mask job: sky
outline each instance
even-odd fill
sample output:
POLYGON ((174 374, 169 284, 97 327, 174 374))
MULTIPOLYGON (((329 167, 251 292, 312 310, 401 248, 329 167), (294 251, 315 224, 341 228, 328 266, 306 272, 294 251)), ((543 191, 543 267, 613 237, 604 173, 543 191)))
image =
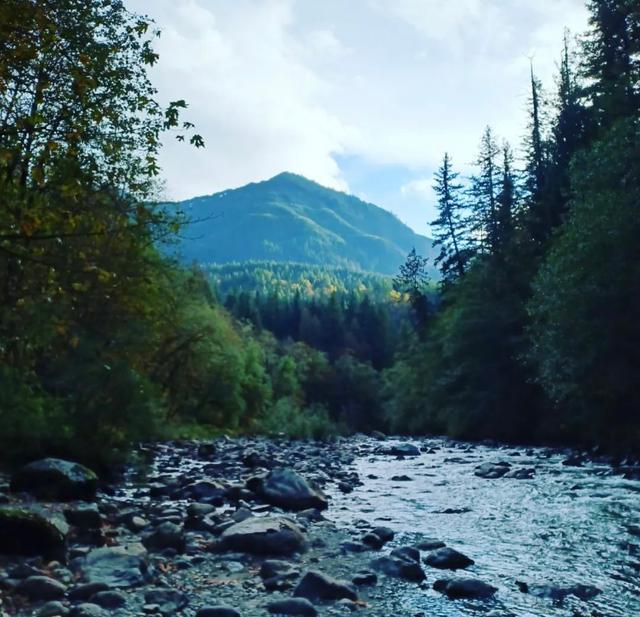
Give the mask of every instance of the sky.
POLYGON ((461 173, 470 174, 483 128, 489 124, 499 137, 519 146, 525 132, 530 62, 548 90, 552 91, 565 26, 575 35, 586 28, 587 15, 583 0, 125 0, 129 10, 151 16, 162 33, 155 47, 161 58, 150 74, 161 102, 184 98, 189 105, 183 119, 193 121, 206 143, 206 149, 193 149, 167 134, 161 158, 166 198, 178 200, 212 193, 267 179, 283 171, 298 173, 327 186, 348 192, 390 210, 418 232, 427 234, 436 209, 431 179, 446 150, 461 173))

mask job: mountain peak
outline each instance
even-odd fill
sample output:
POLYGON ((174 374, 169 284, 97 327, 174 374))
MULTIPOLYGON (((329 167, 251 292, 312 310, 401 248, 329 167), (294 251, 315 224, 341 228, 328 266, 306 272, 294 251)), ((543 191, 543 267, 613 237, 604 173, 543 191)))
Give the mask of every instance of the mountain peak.
POLYGON ((195 222, 185 229, 185 240, 181 248, 185 258, 203 263, 221 263, 251 261, 272 261, 305 263, 390 274, 395 273, 413 247, 426 257, 433 253, 429 239, 414 232, 388 211, 348 194, 326 187, 295 173, 283 172, 267 180, 209 196, 191 200, 185 204, 195 222))

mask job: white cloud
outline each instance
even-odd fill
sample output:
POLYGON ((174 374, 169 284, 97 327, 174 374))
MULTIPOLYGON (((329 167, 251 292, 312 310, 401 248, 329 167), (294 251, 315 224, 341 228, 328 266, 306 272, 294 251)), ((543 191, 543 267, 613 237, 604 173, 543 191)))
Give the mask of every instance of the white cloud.
MULTIPOLYGON (((128 7, 154 16, 163 32, 158 47, 160 62, 152 75, 164 100, 183 98, 189 102, 188 119, 194 120, 208 147, 198 151, 170 142, 162 156, 170 197, 181 198, 237 186, 289 169, 331 186, 347 190, 347 182, 334 157, 340 153, 370 162, 373 176, 378 165, 392 165, 409 170, 412 177, 422 178, 437 166, 445 150, 450 152, 458 169, 465 171, 473 160, 481 133, 487 123, 517 146, 524 130, 530 56, 537 71, 550 87, 565 25, 579 32, 587 20, 582 0, 361 0, 357 3, 340 0, 128 0, 128 7)), ((397 194, 408 198, 409 187, 400 188, 406 178, 397 185, 397 194)), ((358 186, 375 200, 375 181, 370 187, 358 186)))

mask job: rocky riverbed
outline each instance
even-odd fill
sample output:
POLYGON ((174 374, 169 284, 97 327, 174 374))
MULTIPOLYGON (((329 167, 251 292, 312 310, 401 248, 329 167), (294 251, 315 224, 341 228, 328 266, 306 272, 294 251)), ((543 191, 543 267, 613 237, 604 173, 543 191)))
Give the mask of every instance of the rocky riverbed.
POLYGON ((458 615, 510 616, 625 617, 640 616, 640 473, 636 466, 591 460, 576 453, 465 444, 435 439, 406 441, 357 437, 324 443, 222 438, 208 443, 170 443, 141 447, 139 455, 146 462, 129 470, 116 484, 101 483, 91 471, 68 462, 47 459, 0 479, 0 614, 84 617, 143 615, 153 616, 220 617, 279 615, 453 616, 458 615))

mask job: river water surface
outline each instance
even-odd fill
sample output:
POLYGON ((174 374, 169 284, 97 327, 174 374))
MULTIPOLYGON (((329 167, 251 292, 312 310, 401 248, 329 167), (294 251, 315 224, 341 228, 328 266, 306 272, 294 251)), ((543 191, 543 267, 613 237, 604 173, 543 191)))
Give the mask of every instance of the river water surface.
MULTIPOLYGON (((405 590, 407 615, 423 612, 426 617, 448 617, 456 615, 502 615, 549 617, 553 616, 640 617, 640 481, 624 479, 607 465, 587 462, 578 467, 562 465, 566 456, 541 449, 529 450, 466 445, 436 440, 411 441, 426 453, 402 460, 384 455, 372 455, 365 446, 353 464, 364 484, 347 495, 334 491, 328 517, 346 526, 353 526, 357 519, 388 525, 398 533, 394 545, 411 544, 425 537, 437 538, 475 560, 475 564, 463 572, 499 587, 495 602, 490 603, 446 601, 435 592, 408 585, 405 590), (574 584, 593 585, 603 592, 587 602, 570 595, 563 602, 519 591, 516 581, 525 582, 532 586, 546 584, 564 587, 574 584), (514 467, 536 468, 533 479, 482 479, 474 475, 475 465, 487 462, 508 461, 514 467), (391 480, 396 475, 410 476, 410 481, 391 480)), ((429 582, 448 574, 425 566, 429 582)))

